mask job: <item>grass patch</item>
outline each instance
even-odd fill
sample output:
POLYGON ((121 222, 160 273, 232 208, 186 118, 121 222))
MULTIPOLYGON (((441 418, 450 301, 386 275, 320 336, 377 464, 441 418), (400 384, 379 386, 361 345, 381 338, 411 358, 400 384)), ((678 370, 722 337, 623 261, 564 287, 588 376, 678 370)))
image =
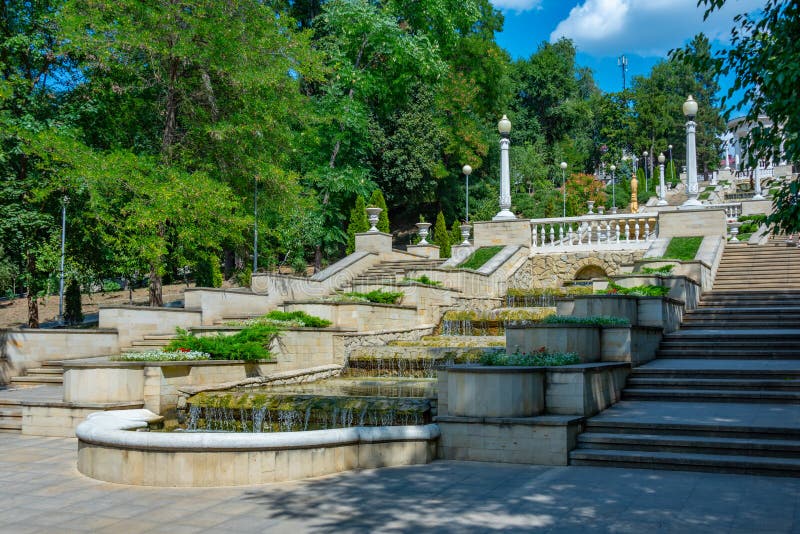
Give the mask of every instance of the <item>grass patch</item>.
POLYGON ((350 292, 342 294, 346 297, 352 297, 358 299, 362 299, 372 303, 387 304, 397 304, 404 295, 402 292, 392 292, 386 291, 380 290, 374 290, 366 293, 356 292, 350 292))
POLYGON ((267 314, 255 318, 242 320, 228 321, 223 324, 226 326, 244 326, 267 325, 273 325, 279 327, 297 327, 320 328, 325 328, 331 325, 331 321, 307 314, 302 311, 286 312, 277 310, 273 310, 267 314))
POLYGON ((235 334, 227 336, 222 334, 206 337, 199 337, 184 330, 177 329, 179 336, 164 348, 164 352, 174 352, 187 350, 208 353, 212 359, 231 360, 244 360, 249 361, 270 359, 269 345, 278 337, 280 330, 278 326, 266 324, 248 326, 235 334))
POLYGON ((693 261, 696 255, 703 238, 702 236, 696 236, 692 237, 675 237, 671 238, 663 257, 676 259, 686 261, 693 261))
POLYGON ((567 286, 551 288, 516 289, 508 289, 507 296, 514 297, 528 297, 553 296, 566 296, 592 294, 593 291, 591 286, 580 286, 575 285, 571 286, 567 286))
POLYGON ((661 297, 665 296, 669 293, 670 289, 669 287, 650 285, 644 285, 627 288, 619 285, 610 280, 607 289, 602 292, 605 294, 615 294, 637 296, 646 296, 661 297))
POLYGON ((211 359, 211 355, 207 353, 203 352, 188 350, 169 351, 161 350, 151 350, 147 351, 125 353, 121 355, 111 357, 111 361, 199 361, 211 359))
POLYGON ((643 274, 671 274, 675 266, 674 264, 671 264, 658 267, 642 267, 640 271, 643 274))
POLYGON ((404 281, 407 282, 414 282, 425 285, 436 287, 442 287, 442 282, 432 280, 426 275, 422 275, 416 278, 405 278, 404 281))
POLYGON ((575 352, 565 353, 555 352, 551 353, 543 350, 530 354, 516 354, 494 353, 488 352, 483 354, 480 359, 480 364, 488 366, 517 366, 546 367, 572 365, 580 363, 580 358, 575 352))
POLYGON ((710 191, 706 190, 699 194, 698 199, 701 200, 705 200, 709 199, 710 195, 710 191))
POLYGON ((504 248, 503 246, 494 246, 490 247, 481 247, 476 250, 462 263, 457 268, 476 270, 480 268, 504 248))
POLYGON ((590 316, 582 317, 562 315, 550 315, 539 321, 543 324, 585 325, 588 326, 629 326, 630 322, 628 318, 609 316, 590 316))

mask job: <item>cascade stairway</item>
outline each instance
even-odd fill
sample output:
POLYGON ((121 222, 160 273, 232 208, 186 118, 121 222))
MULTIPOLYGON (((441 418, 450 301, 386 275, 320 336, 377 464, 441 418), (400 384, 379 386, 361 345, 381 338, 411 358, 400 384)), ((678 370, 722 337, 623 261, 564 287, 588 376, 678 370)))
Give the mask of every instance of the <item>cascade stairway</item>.
POLYGON ((680 329, 664 336, 654 361, 633 370, 629 377, 620 403, 586 421, 585 432, 578 436, 578 446, 570 455, 571 465, 616 466, 800 476, 800 265, 800 250, 786 247, 733 245, 725 250, 713 290, 703 295, 697 309, 686 313, 680 329))
POLYGON ((170 343, 174 339, 175 339, 179 336, 175 333, 163 333, 159 334, 152 334, 144 335, 142 340, 132 341, 130 347, 122 347, 120 350, 121 353, 132 352, 140 352, 159 349, 164 347, 170 343))
POLYGON ((403 276, 408 270, 438 268, 445 260, 439 259, 399 260, 384 261, 370 268, 352 280, 352 285, 365 284, 383 284, 392 285, 398 281, 398 276, 403 276))

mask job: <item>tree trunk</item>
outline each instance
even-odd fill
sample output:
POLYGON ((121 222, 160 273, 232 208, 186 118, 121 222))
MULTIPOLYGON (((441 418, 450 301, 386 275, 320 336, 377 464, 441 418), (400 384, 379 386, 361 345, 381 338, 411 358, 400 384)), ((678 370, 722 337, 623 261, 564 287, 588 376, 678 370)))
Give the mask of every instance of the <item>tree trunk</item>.
POLYGON ((236 259, 234 251, 229 249, 225 249, 223 253, 224 257, 224 276, 226 280, 232 278, 233 274, 236 267, 236 259))
POLYGON ((164 128, 162 136, 162 157, 167 161, 171 161, 171 151, 177 129, 177 106, 178 108, 176 85, 179 73, 180 62, 179 58, 171 57, 168 61, 168 77, 167 92, 165 106, 165 119, 164 128))
POLYGON ((151 264, 151 268, 149 276, 149 307, 163 307, 163 300, 162 279, 160 274, 158 274, 157 266, 155 264, 151 264))
POLYGON ((36 272, 36 261, 34 256, 31 252, 27 252, 27 267, 29 279, 28 285, 27 298, 28 315, 27 326, 30 328, 39 328, 39 313, 37 297, 37 285, 35 280, 36 272))
POLYGON ((322 246, 318 245, 315 247, 314 264, 314 272, 316 273, 321 270, 322 252, 321 247, 322 246))

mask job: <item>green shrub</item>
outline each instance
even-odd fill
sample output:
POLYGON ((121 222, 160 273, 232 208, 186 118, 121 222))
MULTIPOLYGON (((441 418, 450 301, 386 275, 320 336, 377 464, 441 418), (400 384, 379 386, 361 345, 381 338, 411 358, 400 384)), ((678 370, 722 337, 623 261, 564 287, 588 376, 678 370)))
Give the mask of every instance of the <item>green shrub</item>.
POLYGON ((234 278, 237 285, 241 287, 250 287, 251 283, 252 269, 249 267, 247 267, 237 272, 236 271, 234 278))
POLYGON ((369 201, 369 205, 383 209, 380 214, 378 222, 376 226, 379 231, 386 233, 390 233, 390 224, 387 205, 383 194, 380 189, 375 189, 372 193, 369 201))
POLYGON ((675 266, 674 264, 667 265, 651 268, 653 267, 642 267, 640 271, 643 274, 671 274, 675 266))
POLYGON ((385 304, 397 304, 404 295, 402 292, 385 292, 379 289, 380 290, 374 290, 367 293, 355 292, 348 292, 343 294, 344 297, 352 297, 358 299, 363 299, 369 302, 385 304))
POLYGON ((609 294, 615 294, 637 296, 650 296, 661 297, 665 296, 669 293, 670 289, 669 287, 650 285, 644 285, 627 288, 619 285, 609 280, 608 288, 602 293, 609 294))
POLYGON ((223 281, 223 277, 220 268, 219 261, 214 257, 209 259, 200 261, 195 265, 195 283, 196 287, 221 287, 223 281))
POLYGON ((693 261, 696 255, 703 238, 702 236, 696 236, 692 237, 675 237, 671 238, 663 257, 676 259, 686 261, 693 261))
POLYGON ((297 323, 305 327, 316 328, 324 328, 328 327, 332 324, 331 321, 310 315, 303 311, 286 312, 278 310, 274 310, 262 317, 270 320, 297 323))
POLYGON ((410 282, 414 282, 425 285, 438 287, 442 286, 442 282, 432 280, 426 275, 421 275, 420 277, 414 278, 405 278, 405 281, 410 282))
POLYGON ((449 258, 451 255, 451 248, 450 235, 442 212, 440 211, 437 216, 433 231, 433 243, 439 247, 439 254, 440 258, 449 258))
POLYGON ((710 191, 709 190, 705 190, 699 194, 698 199, 701 200, 705 200, 709 199, 710 195, 710 191))
POLYGON ((608 316, 592 316, 582 317, 562 315, 550 315, 539 321, 543 324, 587 325, 590 326, 629 326, 630 322, 628 318, 608 316))
POLYGON ((122 286, 114 280, 104 280, 102 284, 102 292, 114 292, 122 290, 122 286))
POLYGON ((355 250, 355 237, 356 233, 362 233, 369 230, 369 224, 366 212, 366 206, 363 197, 358 196, 355 205, 351 211, 349 224, 347 230, 348 242, 346 248, 346 254, 352 254, 355 250))
POLYGON ((543 350, 532 354, 510 354, 490 352, 484 353, 480 359, 480 364, 488 366, 533 366, 537 367, 544 366, 548 367, 557 366, 572 365, 580 363, 580 357, 575 353, 563 353, 557 352, 553 353, 549 353, 543 350))
POLYGON ((481 247, 476 250, 462 263, 458 267, 462 269, 468 269, 475 270, 479 269, 487 262, 491 259, 505 247, 501 246, 493 246, 491 247, 481 247))
MULTIPOLYGON (((451 247, 459 244, 462 242, 460 226, 460 222, 456 218, 451 225, 450 233, 450 237, 451 247)), ((452 249, 451 252, 452 255, 452 249)))
POLYGON ((180 337, 170 342, 164 349, 165 352, 172 352, 186 350, 208 353, 212 359, 233 360, 243 360, 248 361, 270 359, 269 345, 279 336, 279 328, 273 325, 256 325, 243 328, 239 333, 228 336, 220 334, 212 337, 199 337, 180 329, 177 330, 180 337))
POLYGON ((74 279, 69 281, 65 295, 65 307, 64 320, 67 324, 72 325, 82 323, 84 319, 84 316, 82 312, 81 291, 79 282, 74 279))

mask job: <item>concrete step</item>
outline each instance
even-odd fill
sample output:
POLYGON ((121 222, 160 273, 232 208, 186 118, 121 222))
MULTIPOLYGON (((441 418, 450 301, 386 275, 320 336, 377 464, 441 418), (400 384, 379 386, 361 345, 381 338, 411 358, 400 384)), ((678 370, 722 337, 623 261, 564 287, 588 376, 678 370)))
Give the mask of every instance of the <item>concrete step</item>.
POLYGON ((800 402, 800 391, 777 391, 721 389, 672 389, 650 388, 625 388, 622 393, 622 399, 627 400, 672 401, 687 402, 691 401, 706 402, 759 402, 791 403, 800 402))
POLYGON ((589 449, 602 450, 630 450, 731 455, 785 457, 800 457, 800 440, 741 438, 728 438, 693 436, 652 434, 626 434, 587 432, 578 436, 578 447, 583 450, 589 449))
POLYGON ((56 376, 21 376, 12 378, 10 382, 13 385, 31 385, 54 384, 63 384, 63 376, 58 375, 56 376))
POLYGON ((63 374, 63 367, 41 367, 37 368, 30 368, 26 370, 26 376, 39 375, 59 375, 63 374))
POLYGON ((701 454, 647 451, 605 450, 591 450, 577 449, 570 453, 570 465, 583 465, 625 467, 634 468, 701 471, 731 473, 758 474, 780 476, 800 476, 800 459, 763 457, 754 456, 701 454))
POLYGON ((155 341, 164 340, 169 341, 177 338, 179 334, 173 333, 164 333, 162 334, 150 334, 143 336, 143 340, 151 340, 155 341))
POLYGON ((721 359, 744 360, 761 359, 768 360, 772 359, 777 360, 795 360, 800 359, 800 348, 796 349, 788 349, 784 351, 775 349, 764 348, 759 350, 755 349, 736 350, 728 349, 698 349, 686 350, 658 349, 656 352, 656 358, 685 359, 721 359))
POLYGON ((790 327, 796 325, 800 319, 778 317, 770 319, 766 317, 761 320, 749 319, 745 318, 705 319, 698 318, 694 319, 689 319, 685 322, 681 324, 681 329, 726 329, 730 328, 747 329, 782 327, 790 327))
POLYGON ((63 368, 63 364, 62 361, 56 360, 52 360, 50 361, 46 361, 41 363, 41 367, 56 367, 63 368))
POLYGON ((763 343, 768 341, 777 340, 800 340, 800 328, 792 328, 758 329, 746 329, 742 328, 733 330, 713 329, 702 330, 696 329, 689 331, 679 330, 666 335, 663 340, 675 341, 688 340, 719 341, 738 341, 759 340, 763 343))
POLYGON ((757 390, 780 391, 800 391, 800 372, 793 378, 731 378, 706 376, 698 379, 691 371, 687 371, 683 376, 657 377, 649 377, 636 374, 629 377, 626 383, 626 392, 630 389, 691 389, 696 388, 718 390, 757 390))
POLYGON ((772 304, 760 307, 750 306, 713 306, 703 305, 686 313, 684 319, 688 317, 723 316, 750 316, 777 315, 800 316, 800 300, 796 306, 772 304))
MULTIPOLYGON (((733 349, 752 348, 759 349, 764 348, 765 341, 760 339, 742 340, 716 340, 688 339, 680 339, 666 338, 661 343, 660 348, 679 349, 716 348, 729 348, 733 349)), ((792 339, 771 339, 768 341, 770 348, 786 348, 790 349, 798 347, 798 340, 792 339)))

